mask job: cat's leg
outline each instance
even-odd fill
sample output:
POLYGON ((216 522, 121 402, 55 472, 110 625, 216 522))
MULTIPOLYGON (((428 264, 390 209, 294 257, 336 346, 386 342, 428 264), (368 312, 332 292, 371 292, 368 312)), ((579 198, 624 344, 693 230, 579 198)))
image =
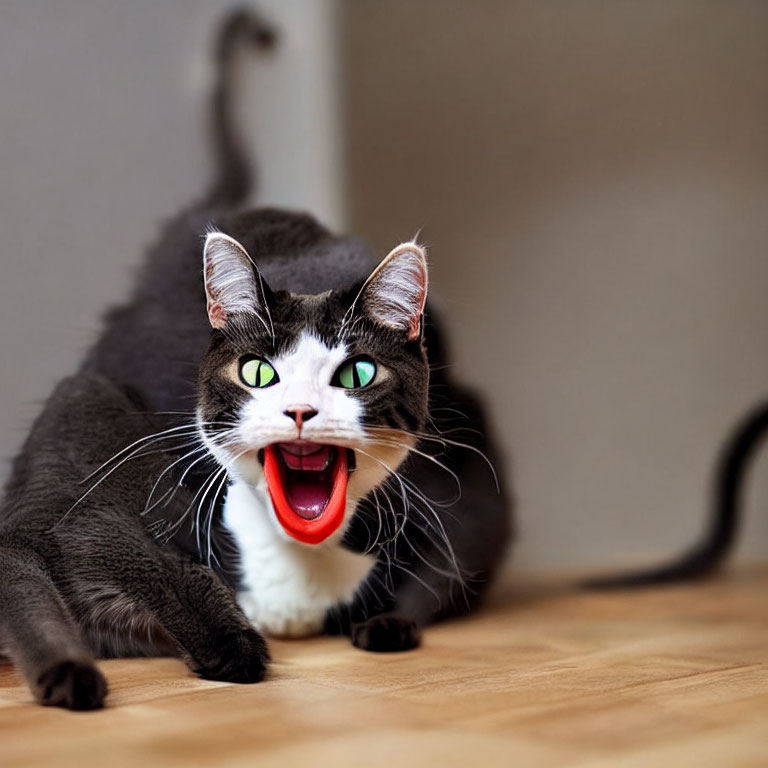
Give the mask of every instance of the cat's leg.
POLYGON ((106 681, 98 669, 78 627, 53 584, 32 552, 10 545, 0 546, 0 641, 5 651, 26 679, 36 699, 44 705, 59 706, 74 710, 90 710, 102 707, 107 691, 106 681))
POLYGON ((366 615, 364 611, 352 609, 348 633, 353 645, 363 650, 375 652, 395 652, 413 649, 420 645, 422 629, 433 622, 469 613, 478 603, 484 586, 489 578, 488 574, 478 575, 470 583, 446 571, 436 570, 420 561, 409 566, 395 582, 396 586, 391 606, 385 610, 366 615))
POLYGON ((65 523, 67 530, 59 535, 67 542, 87 540, 98 542, 99 550, 94 558, 70 552, 70 566, 65 589, 65 597, 102 654, 114 656, 131 655, 138 647, 148 652, 178 654, 194 672, 204 678, 237 683, 254 683, 263 680, 269 658, 265 641, 242 613, 230 588, 210 569, 193 561, 171 544, 163 545, 152 539, 143 528, 139 518, 122 520, 117 528, 111 514, 84 506, 82 516, 65 523))
POLYGON ((397 652, 410 650, 419 646, 421 639, 421 629, 433 618, 429 601, 418 602, 414 600, 403 601, 404 593, 409 591, 410 583, 404 576, 403 564, 399 563, 397 572, 393 574, 386 559, 379 561, 365 584, 360 587, 351 605, 341 606, 328 614, 326 618, 326 630, 348 636, 355 647, 372 652, 397 652))
MULTIPOLYGON (((267 656, 263 639, 246 621, 228 588, 209 570, 189 562, 173 544, 161 544, 145 530, 151 519, 141 515, 157 479, 172 459, 151 451, 121 462, 86 487, 79 482, 124 447, 158 430, 133 402, 105 378, 81 375, 64 381, 57 388, 37 422, 12 473, 7 501, 0 512, 5 559, 0 574, 0 628, 14 658, 39 698, 70 707, 101 705, 106 689, 92 662, 92 650, 112 656, 178 652, 193 669, 206 677, 253 683, 263 677, 267 656), (95 679, 93 700, 61 694, 61 687, 78 689, 89 680, 89 675, 95 679), (40 675, 60 662, 73 664, 63 669, 63 683, 56 674, 39 682, 40 675)), ((171 520, 188 511, 191 493, 180 487, 174 501, 179 507, 162 507, 171 520)))
MULTIPOLYGON (((478 604, 499 565, 500 553, 504 550, 496 542, 506 531, 506 522, 499 519, 498 528, 487 519, 482 525, 462 524, 462 517, 441 515, 440 524, 416 529, 406 524, 403 545, 398 553, 397 565, 393 571, 392 555, 380 559, 373 575, 361 588, 351 606, 336 611, 337 628, 348 635, 355 647, 374 652, 393 652, 409 650, 420 645, 422 628, 436 621, 467 614, 478 604), (498 537, 490 545, 485 543, 487 535, 498 537)), ((330 613, 325 628, 334 629, 330 613)))
POLYGON ((173 639, 186 663, 195 673, 206 679, 246 684, 259 682, 264 678, 269 658, 266 642, 259 632, 252 626, 240 609, 232 592, 211 570, 202 565, 178 559, 171 567, 172 579, 163 590, 146 597, 161 627, 173 639))
MULTIPOLYGON (((333 634, 347 634, 355 647, 372 652, 396 652, 409 650, 419 646, 423 627, 439 620, 464 615, 475 608, 489 575, 478 575, 469 582, 446 570, 436 568, 419 560, 415 562, 398 562, 399 574, 390 578, 394 585, 394 593, 387 602, 380 601, 381 609, 370 611, 365 593, 376 588, 370 582, 363 587, 358 598, 350 607, 337 609, 334 614, 336 625, 329 611, 325 627, 333 634), (338 616, 347 618, 338 624, 338 616)), ((385 561, 377 565, 379 574, 389 568, 385 561)), ((384 582, 386 578, 379 578, 378 583, 384 582)))
POLYGON ((479 601, 502 563, 510 537, 510 502, 502 487, 497 487, 486 456, 493 456, 492 446, 486 434, 480 405, 465 393, 454 390, 453 400, 461 403, 477 428, 470 444, 463 447, 447 444, 437 460, 413 455, 402 475, 402 482, 386 506, 395 517, 394 529, 402 522, 398 537, 379 558, 376 570, 359 591, 356 599, 346 613, 346 623, 337 624, 351 639, 355 646, 368 651, 385 652, 407 650, 418 646, 422 628, 435 621, 468 613, 479 601), (452 497, 456 499, 453 503, 441 502, 452 497))
POLYGON ((402 589, 402 571, 398 570, 393 574, 385 558, 378 561, 366 580, 360 585, 351 603, 341 603, 327 610, 323 621, 323 633, 330 635, 343 635, 349 637, 355 647, 374 652, 395 652, 409 650, 418 646, 420 642, 420 630, 430 619, 429 611, 420 610, 413 612, 396 603, 396 596, 402 589))

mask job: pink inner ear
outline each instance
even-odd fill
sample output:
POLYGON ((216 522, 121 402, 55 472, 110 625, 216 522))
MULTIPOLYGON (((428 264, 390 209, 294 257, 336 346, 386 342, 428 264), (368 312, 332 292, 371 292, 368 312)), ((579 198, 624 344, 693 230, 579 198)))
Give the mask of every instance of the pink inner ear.
POLYGON ((227 313, 226 312, 219 302, 211 301, 208 304, 207 309, 210 322, 213 328, 219 329, 223 328, 226 324, 227 313))
POLYGON ((419 337, 421 326, 421 320, 426 296, 426 292, 423 290, 419 304, 421 308, 419 312, 411 316, 409 320, 408 335, 409 340, 414 340, 419 337))
MULTIPOLYGON (((426 301, 426 287, 424 287, 420 294, 418 303, 419 311, 417 314, 412 315, 409 321, 408 336, 409 340, 417 339, 420 333, 421 321, 426 301)), ((426 281, 426 275, 422 270, 422 284, 424 285, 426 281)))

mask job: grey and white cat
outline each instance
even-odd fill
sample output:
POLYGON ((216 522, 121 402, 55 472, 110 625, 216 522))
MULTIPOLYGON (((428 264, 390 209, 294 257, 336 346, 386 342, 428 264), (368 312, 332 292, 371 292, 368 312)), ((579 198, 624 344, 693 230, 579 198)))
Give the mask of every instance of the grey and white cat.
POLYGON ((424 248, 414 241, 399 245, 376 266, 369 248, 357 239, 333 236, 308 215, 276 210, 236 211, 249 190, 249 173, 232 134, 228 75, 236 42, 248 36, 269 43, 271 31, 244 12, 225 22, 217 48, 219 75, 213 110, 221 174, 203 200, 171 219, 152 248, 129 303, 109 312, 102 335, 76 374, 57 385, 15 462, 0 513, 0 642, 41 703, 83 710, 101 707, 108 689, 94 656, 179 654, 193 671, 206 678, 246 683, 262 680, 269 657, 262 633, 298 636, 324 631, 349 635, 354 645, 369 651, 396 651, 416 647, 424 624, 470 610, 500 564, 509 536, 508 504, 487 463, 494 457, 478 402, 452 380, 436 327, 426 308, 427 268, 424 248))

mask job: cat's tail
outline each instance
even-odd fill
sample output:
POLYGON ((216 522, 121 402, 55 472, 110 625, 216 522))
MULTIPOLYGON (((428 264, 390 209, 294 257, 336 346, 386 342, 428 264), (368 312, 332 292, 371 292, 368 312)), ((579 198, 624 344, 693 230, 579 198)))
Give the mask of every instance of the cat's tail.
POLYGON ((746 476, 756 450, 768 432, 768 401, 753 409, 738 425, 723 448, 715 471, 714 505, 710 524, 702 541, 683 556, 669 563, 643 571, 631 572, 588 581, 585 587, 604 589, 636 587, 690 580, 707 575, 719 567, 731 550, 738 528, 741 515, 742 499, 746 476))
POLYGON ((238 54, 243 44, 248 43, 260 49, 272 49, 277 40, 276 31, 250 8, 243 7, 227 14, 220 24, 214 46, 215 80, 211 97, 210 130, 216 169, 212 184, 199 204, 199 208, 218 207, 232 207, 244 202, 252 190, 254 171, 236 126, 235 107, 236 74, 238 54))

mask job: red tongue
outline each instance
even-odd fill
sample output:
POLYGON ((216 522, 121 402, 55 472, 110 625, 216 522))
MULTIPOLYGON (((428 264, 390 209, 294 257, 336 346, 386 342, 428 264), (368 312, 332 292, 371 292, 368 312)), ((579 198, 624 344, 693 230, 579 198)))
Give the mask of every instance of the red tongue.
POLYGON ((316 544, 328 537, 338 528, 343 520, 346 502, 347 474, 346 450, 332 446, 304 443, 284 443, 265 447, 264 468, 268 488, 278 520, 289 535, 305 543, 316 544))

